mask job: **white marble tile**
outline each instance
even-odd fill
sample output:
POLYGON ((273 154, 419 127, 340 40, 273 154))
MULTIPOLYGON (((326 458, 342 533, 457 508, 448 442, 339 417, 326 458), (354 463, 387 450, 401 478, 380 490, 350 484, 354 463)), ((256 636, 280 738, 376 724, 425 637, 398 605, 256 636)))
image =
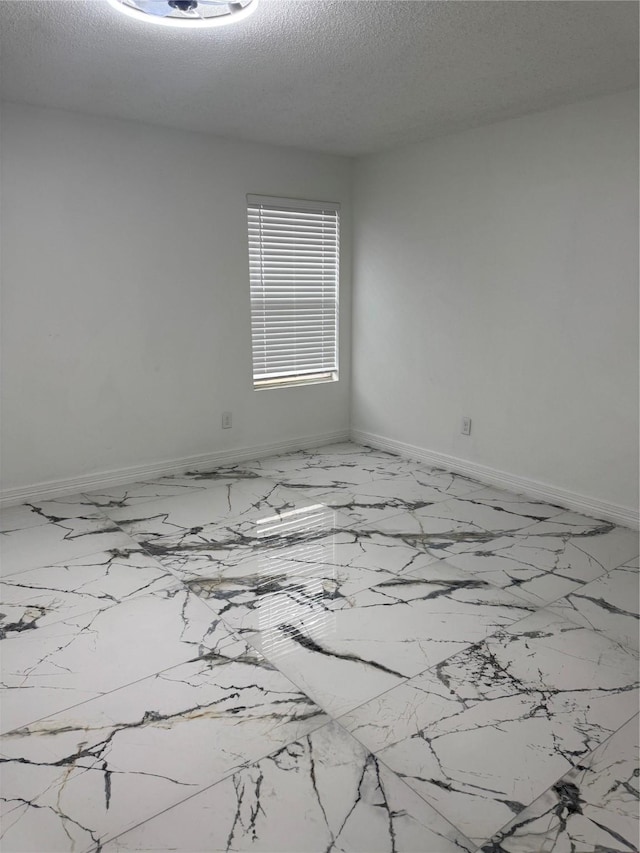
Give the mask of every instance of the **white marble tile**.
POLYGON ((388 552, 392 563, 399 567, 396 571, 410 572, 442 561, 441 555, 432 553, 428 547, 429 539, 411 519, 407 513, 401 513, 371 522, 360 523, 355 525, 343 524, 343 529, 357 535, 359 542, 372 542, 388 552), (397 551, 397 556, 393 556, 393 551, 397 551))
POLYGON ((567 512, 564 508, 547 502, 494 487, 487 487, 483 486, 471 495, 465 495, 469 500, 476 501, 486 506, 490 506, 508 515, 512 514, 530 519, 534 522, 556 517, 567 512))
MULTIPOLYGON (((635 557, 638 550, 638 534, 631 530, 570 513, 564 513, 547 521, 500 534, 490 532, 484 533, 460 528, 430 536, 426 544, 431 553, 464 570, 479 576, 532 602, 543 606, 589 583, 608 571, 635 557)), ((397 523, 397 517, 388 523, 397 523)))
POLYGON ((125 549, 135 545, 132 539, 127 535, 113 522, 105 518, 95 519, 67 519, 63 521, 25 528, 0 534, 0 575, 4 577, 44 566, 53 564, 85 555, 116 548, 125 549))
POLYGON ((381 535, 419 553, 429 556, 435 560, 444 559, 453 565, 460 564, 446 558, 450 550, 445 550, 445 545, 464 543, 466 548, 477 548, 479 543, 493 540, 497 534, 488 531, 483 525, 490 521, 490 517, 495 511, 490 508, 475 509, 467 504, 461 504, 458 500, 437 503, 423 510, 402 513, 368 524, 359 525, 358 529, 373 535, 381 535))
POLYGON ((336 529, 336 512, 320 506, 276 518, 269 524, 247 528, 248 534, 226 540, 235 533, 229 529, 218 530, 217 540, 195 537, 177 542, 161 539, 146 544, 153 554, 233 628, 242 631, 275 628, 278 624, 303 619, 307 625, 316 619, 325 622, 327 605, 368 587, 393 578, 399 573, 416 565, 421 566, 434 561, 382 537, 359 533, 359 529, 336 529))
POLYGON ((250 482, 261 477, 259 473, 250 469, 251 463, 240 462, 222 464, 210 469, 195 470, 187 471, 177 477, 163 478, 168 484, 178 480, 186 484, 190 482, 201 488, 207 488, 214 485, 246 481, 250 482))
POLYGON ((238 463, 238 468, 255 476, 269 479, 273 479, 275 473, 277 482, 282 482, 279 476, 299 470, 304 470, 308 468, 313 464, 309 457, 304 455, 303 450, 284 454, 278 454, 260 459, 256 460, 249 460, 244 462, 238 463))
POLYGON ((320 458, 326 456, 354 456, 366 463, 369 460, 375 460, 383 464, 392 465, 396 463, 409 463, 409 460, 394 453, 358 443, 359 442, 349 440, 341 442, 337 442, 321 445, 314 448, 308 448, 299 452, 307 456, 317 457, 320 458))
POLYGON ((640 554, 640 535, 637 531, 608 522, 570 512, 566 512, 539 524, 527 531, 533 535, 547 535, 567 540, 590 556, 600 564, 603 572, 619 566, 635 558, 640 554))
POLYGON ((396 578, 332 603, 315 614, 313 620, 302 618, 263 628, 250 639, 274 664, 334 716, 342 714, 488 635, 500 627, 522 618, 531 611, 525 602, 440 564, 435 566, 429 579, 396 578))
MULTIPOLYGON (((307 489, 320 487, 330 491, 338 491, 362 485, 384 476, 381 469, 373 470, 364 468, 356 464, 349 464, 345 461, 334 464, 320 465, 311 465, 305 468, 293 467, 284 471, 273 468, 268 468, 264 475, 295 491, 302 493, 307 489)), ((390 478, 401 477, 405 472, 399 471, 395 473, 389 473, 390 478)))
POLYGON ((30 570, 0 579, 0 639, 32 632, 51 623, 91 610, 107 608, 145 593, 176 585, 175 576, 138 548, 101 552, 54 565, 30 570))
POLYGON ((254 522, 288 512, 297 508, 312 505, 311 501, 292 495, 273 482, 262 478, 253 480, 219 484, 176 497, 156 499, 148 503, 108 510, 109 516, 127 532, 139 540, 198 533, 226 524, 247 521, 254 522))
POLYGON ((430 473, 424 470, 409 470, 392 477, 343 486, 336 490, 332 483, 324 486, 312 485, 302 482, 285 486, 295 493, 322 502, 339 510, 357 524, 370 524, 391 516, 423 509, 457 495, 464 495, 479 488, 479 484, 454 475, 444 476, 442 472, 430 473))
POLYGON ((252 650, 220 629, 217 651, 203 659, 184 664, 27 726, 2 738, 2 791, 5 802, 1 844, 4 851, 41 851, 98 850, 105 841, 224 778, 237 766, 256 760, 300 738, 328 721, 317 706, 252 650))
POLYGON ((284 490, 289 490, 293 496, 300 497, 320 503, 340 512, 342 516, 348 519, 351 525, 371 524, 381 519, 395 515, 404 510, 404 504, 397 499, 363 494, 359 491, 359 487, 354 485, 337 491, 332 486, 300 488, 290 488, 285 485, 284 490))
POLYGON ((453 497, 460 496, 485 487, 486 484, 467 476, 421 462, 413 461, 413 471, 424 483, 432 485, 443 493, 453 497))
MULTIPOLYGON (((398 743, 421 737, 422 731, 427 731, 435 724, 442 728, 444 721, 461 713, 466 707, 466 700, 460 698, 447 682, 440 681, 431 669, 425 671, 338 717, 340 724, 375 754, 379 754, 386 748, 398 743)), ((457 660, 463 653, 459 653, 452 660, 457 660)), ((447 660, 439 666, 448 666, 447 660)))
POLYGON ((255 528, 255 522, 250 522, 243 525, 239 525, 240 529, 224 525, 211 525, 201 528, 197 526, 186 531, 174 535, 161 537, 153 536, 147 539, 141 536, 138 543, 140 547, 164 565, 174 570, 186 572, 188 576, 193 569, 206 570, 207 565, 212 569, 221 564, 232 567, 253 556, 255 545, 254 537, 245 535, 242 531, 248 528, 251 533, 255 528))
POLYGON ((380 479, 389 479, 404 476, 417 468, 415 463, 401 457, 381 451, 355 445, 345 446, 333 445, 312 450, 302 451, 264 459, 242 467, 295 489, 321 487, 338 490, 380 479))
POLYGON ((357 564, 342 566, 336 553, 342 550, 337 540, 356 539, 351 534, 333 533, 321 539, 278 550, 267 551, 236 563, 232 551, 228 563, 221 552, 215 564, 210 560, 192 559, 177 566, 168 559, 164 562, 190 590, 203 599, 212 610, 234 629, 242 632, 271 629, 282 623, 302 620, 308 625, 316 619, 323 620, 329 604, 346 598, 361 590, 395 578, 394 574, 370 563, 368 568, 357 564))
POLYGON ((34 514, 42 517, 44 521, 53 523, 76 519, 91 518, 104 519, 104 513, 90 500, 81 493, 43 500, 34 500, 24 504, 24 508, 29 508, 34 514))
POLYGON ((250 481, 260 478, 257 473, 244 470, 241 465, 224 465, 208 471, 188 471, 179 475, 170 475, 154 479, 100 489, 84 493, 84 497, 89 500, 96 506, 107 511, 149 503, 157 499, 179 497, 194 491, 201 491, 212 486, 223 485, 245 481, 250 481))
POLYGON ((343 529, 351 529, 349 519, 332 509, 321 504, 312 504, 276 513, 264 514, 261 518, 232 519, 226 524, 192 528, 181 534, 141 540, 141 546, 180 577, 190 577, 193 572, 216 571, 222 568, 230 569, 252 559, 284 560, 288 562, 319 562, 327 558, 335 535, 343 529))
MULTIPOLYGON (((347 575, 361 570, 389 572, 395 576, 423 569, 438 561, 420 549, 407 544, 392 533, 388 534, 365 526, 340 526, 342 522, 340 519, 331 532, 327 558, 340 570, 347 575)), ((296 558, 305 562, 313 561, 313 556, 302 555, 296 558)))
POLYGON ((118 486, 109 487, 84 493, 84 498, 100 510, 107 514, 111 511, 172 497, 179 497, 190 492, 203 490, 206 486, 200 485, 191 478, 171 477, 165 477, 157 480, 141 481, 118 486))
POLYGON ((277 519, 265 532, 265 540, 258 538, 225 541, 221 531, 217 545, 205 539, 202 551, 189 550, 189 543, 168 543, 163 538, 147 545, 167 567, 205 601, 236 630, 256 630, 302 619, 324 618, 324 612, 330 603, 347 598, 357 591, 394 579, 397 575, 417 567, 423 567, 436 561, 379 534, 362 533, 358 528, 346 529, 334 528, 334 512, 320 507, 315 513, 296 515, 298 527, 288 518, 277 519))
POLYGON ((607 853, 631 853, 638 850, 638 822, 639 818, 638 785, 639 722, 636 716, 588 756, 581 759, 579 768, 571 771, 516 817, 481 848, 484 853, 607 853))
POLYGON ((302 471, 312 467, 320 461, 320 454, 313 450, 300 450, 287 453, 273 455, 239 463, 239 467, 246 471, 249 471, 262 477, 271 478, 272 473, 284 474, 298 470, 302 471))
POLYGON ((48 519, 36 512, 31 506, 23 504, 13 506, 9 506, 0 508, 0 533, 18 530, 37 526, 48 523, 48 519))
POLYGON ((42 628, 2 642, 3 731, 16 728, 142 678, 153 673, 206 654, 217 642, 218 620, 202 601, 178 583, 174 588, 157 590, 104 610, 95 610, 69 617, 42 628))
POLYGON ((397 477, 392 480, 386 479, 376 480, 359 487, 359 492, 365 495, 394 498, 400 503, 406 504, 405 511, 411 511, 426 508, 434 503, 438 503, 475 493, 482 488, 481 484, 459 475, 434 469, 421 468, 413 470, 401 477, 397 477))
POLYGON ((328 851, 355 853, 450 853, 473 850, 470 842, 335 723, 329 724, 253 764, 239 768, 225 780, 105 845, 103 853, 125 853, 129 851, 253 851, 261 853, 324 853, 328 851))
MULTIPOLYGON (((184 581, 186 587, 205 602, 215 615, 221 618, 234 630, 241 634, 263 630, 268 632, 275 629, 284 622, 303 620, 308 624, 326 620, 326 605, 345 594, 338 579, 329 567, 317 566, 306 567, 291 563, 280 563, 276 566, 257 567, 254 561, 250 561, 220 575, 203 574, 184 581)), ((375 572, 370 579, 362 572, 353 583, 347 578, 343 578, 345 587, 364 585, 375 583, 375 572)))
POLYGON ((561 538, 516 532, 512 534, 494 536, 490 534, 480 539, 463 531, 455 531, 453 535, 438 540, 434 537, 424 544, 429 553, 469 573, 541 607, 590 582, 602 574, 602 566, 587 554, 561 538))
POLYGON ((549 609, 577 623, 593 629, 629 648, 639 650, 640 610, 640 572, 636 566, 629 565, 615 569, 553 603, 549 609))
POLYGON ((546 611, 540 611, 452 657, 348 715, 340 721, 433 806, 477 844, 481 844, 525 808, 637 712, 637 656, 594 632, 576 625, 546 611))
MULTIPOLYGON (((388 525, 394 529, 404 529, 422 534, 426 537, 427 544, 439 551, 443 543, 463 541, 478 544, 502 534, 510 535, 527 529, 538 522, 538 517, 531 513, 529 504, 516 502, 509 511, 493 505, 492 497, 484 501, 476 496, 477 492, 473 492, 468 495, 413 509, 402 515, 398 515, 389 520, 388 525)), ((385 528, 387 523, 381 522, 385 528)))

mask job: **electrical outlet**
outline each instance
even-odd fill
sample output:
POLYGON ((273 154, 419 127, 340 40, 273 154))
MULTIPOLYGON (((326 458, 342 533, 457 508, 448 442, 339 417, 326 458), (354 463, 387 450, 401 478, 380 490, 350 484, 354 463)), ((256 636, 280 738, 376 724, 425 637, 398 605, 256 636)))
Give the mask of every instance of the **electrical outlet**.
POLYGON ((471 433, 471 424, 472 422, 470 417, 462 417, 461 434, 469 436, 471 433))
POLYGON ((232 412, 222 412, 222 429, 228 429, 232 427, 232 412))

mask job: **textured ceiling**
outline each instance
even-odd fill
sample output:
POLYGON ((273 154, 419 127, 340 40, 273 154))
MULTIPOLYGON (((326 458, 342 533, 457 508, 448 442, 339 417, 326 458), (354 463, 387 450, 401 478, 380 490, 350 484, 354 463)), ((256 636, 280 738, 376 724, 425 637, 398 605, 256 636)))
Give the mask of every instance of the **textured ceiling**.
POLYGON ((0 0, 2 94, 5 99, 210 132, 220 136, 354 155, 387 148, 637 85, 638 65, 638 3, 613 0, 511 0, 438 0, 262 0, 253 16, 233 26, 202 32, 182 31, 141 24, 115 12, 104 0, 0 0))

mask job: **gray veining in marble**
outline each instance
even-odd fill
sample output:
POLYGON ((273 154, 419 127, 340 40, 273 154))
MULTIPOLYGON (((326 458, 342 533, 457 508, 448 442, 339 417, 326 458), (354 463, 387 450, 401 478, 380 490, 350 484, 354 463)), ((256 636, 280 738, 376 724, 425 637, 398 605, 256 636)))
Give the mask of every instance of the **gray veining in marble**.
POLYGON ((339 726, 333 722, 257 762, 238 768, 232 776, 106 845, 105 853, 183 849, 193 850, 274 851, 281 853, 304 853, 308 851, 342 851, 346 853, 379 853, 390 850, 399 853, 458 853, 474 849, 469 841, 339 726))
POLYGON ((90 610, 105 609, 143 594, 160 590, 168 586, 175 586, 175 576, 137 546, 102 552, 0 578, 0 638, 12 637, 90 610))
POLYGON ((342 718, 341 722, 423 797, 474 841, 481 844, 582 760, 634 715, 638 708, 638 657, 611 640, 544 610, 503 629, 342 718))
POLYGON ((321 709, 244 643, 219 628, 215 647, 199 660, 186 663, 18 729, 2 739, 3 850, 55 851, 100 849, 102 841, 125 830, 218 781, 236 767, 294 741, 328 721, 321 709))
POLYGON ((66 519, 51 523, 9 531, 0 534, 0 575, 4 577, 48 565, 54 564, 86 555, 110 549, 131 547, 136 543, 114 522, 107 518, 82 518, 66 519))
MULTIPOLYGON (((531 609, 522 601, 442 565, 434 565, 430 579, 397 578, 329 603, 319 600, 311 612, 292 609, 258 629, 250 640, 286 674, 333 715, 337 716, 452 655, 498 629, 527 616, 531 609)), ((235 614, 232 607, 230 615, 221 614, 236 629, 244 628, 243 613, 235 614)))
POLYGON ((579 766, 557 781, 533 803, 521 812, 482 847, 482 853, 561 853, 565 851, 587 851, 613 853, 629 853, 638 850, 639 782, 638 758, 640 746, 638 717, 634 717, 607 740, 581 761, 579 766))

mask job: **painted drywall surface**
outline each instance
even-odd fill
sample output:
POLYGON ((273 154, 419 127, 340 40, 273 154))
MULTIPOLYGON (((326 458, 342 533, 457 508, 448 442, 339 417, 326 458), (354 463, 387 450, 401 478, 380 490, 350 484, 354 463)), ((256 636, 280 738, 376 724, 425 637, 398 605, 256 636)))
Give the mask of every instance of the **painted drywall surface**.
POLYGON ((351 426, 627 507, 638 506, 638 94, 633 92, 600 98, 360 160, 357 164, 354 197, 353 390, 351 426), (463 414, 474 419, 470 438, 459 434, 463 414))
POLYGON ((348 428, 349 387, 351 161, 342 158, 241 143, 134 123, 8 104, 2 110, 2 262, 3 306, 2 461, 4 489, 216 451, 278 442, 348 428), (246 192, 342 201, 341 330, 341 374, 337 384, 257 392, 252 388, 246 210, 246 192), (221 412, 233 412, 233 429, 221 430, 221 412))

